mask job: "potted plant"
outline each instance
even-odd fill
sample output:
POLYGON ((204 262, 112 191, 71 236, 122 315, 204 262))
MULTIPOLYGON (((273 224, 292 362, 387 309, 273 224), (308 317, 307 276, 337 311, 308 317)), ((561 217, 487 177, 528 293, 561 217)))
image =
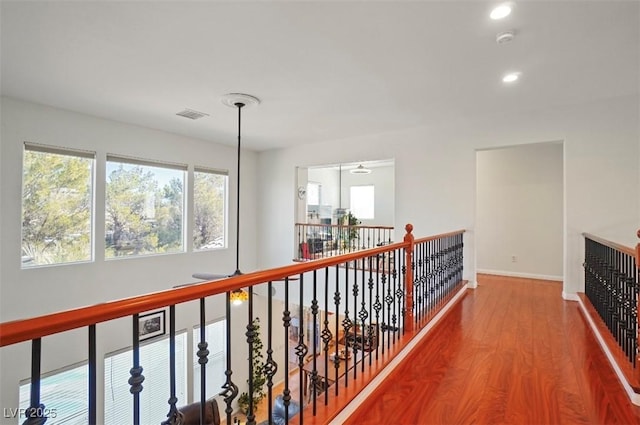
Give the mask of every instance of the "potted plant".
POLYGON ((348 226, 346 230, 343 234, 343 240, 344 248, 355 249, 355 240, 359 238, 357 226, 362 223, 350 212, 342 217, 343 226, 348 226))
MULTIPOLYGON (((255 335, 252 350, 253 380, 253 405, 254 413, 257 409, 257 406, 266 395, 264 388, 267 378, 265 370, 265 363, 263 353, 263 344, 260 338, 260 321, 258 317, 253 320, 253 324, 255 335)), ((249 404, 249 395, 247 391, 240 394, 238 401, 238 405, 240 409, 244 414, 248 414, 249 404)), ((246 383, 250 383, 248 379, 246 383)))

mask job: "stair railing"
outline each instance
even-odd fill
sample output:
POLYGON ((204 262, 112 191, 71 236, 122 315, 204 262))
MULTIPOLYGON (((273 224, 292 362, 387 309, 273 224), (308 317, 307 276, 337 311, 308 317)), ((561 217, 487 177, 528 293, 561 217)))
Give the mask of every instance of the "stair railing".
POLYGON ((463 290, 462 270, 463 230, 417 239, 412 236, 413 226, 409 224, 403 241, 340 255, 193 285, 17 321, 0 323, 0 347, 31 341, 31 383, 30 406, 24 414, 26 424, 43 424, 56 406, 45 406, 40 398, 42 340, 75 329, 87 329, 88 389, 87 421, 91 424, 102 423, 97 416, 97 344, 100 328, 105 322, 130 317, 133 355, 129 381, 133 409, 131 424, 140 425, 141 408, 140 395, 144 388, 144 366, 140 361, 140 314, 155 309, 169 308, 169 352, 170 386, 167 418, 162 424, 175 424, 183 420, 181 407, 190 401, 177 399, 175 386, 176 376, 175 339, 176 305, 199 300, 200 338, 197 354, 201 374, 199 423, 206 423, 205 395, 208 346, 219 341, 206 341, 203 330, 207 315, 205 299, 219 295, 225 297, 227 334, 225 382, 219 393, 227 423, 231 425, 237 414, 239 387, 236 376, 241 369, 247 372, 249 404, 245 419, 248 424, 256 424, 258 406, 252 402, 253 396, 262 389, 254 378, 253 347, 259 343, 256 323, 258 302, 253 289, 266 289, 266 301, 262 303, 263 319, 267 332, 265 361, 257 366, 263 374, 267 391, 267 416, 271 421, 277 396, 283 402, 285 421, 324 423, 336 415, 407 343, 454 294, 463 290), (232 323, 245 326, 247 360, 235 354, 240 348, 231 344, 232 323), (231 295, 244 287, 249 289, 247 309, 231 311, 231 295), (281 293, 274 295, 276 285, 281 293))

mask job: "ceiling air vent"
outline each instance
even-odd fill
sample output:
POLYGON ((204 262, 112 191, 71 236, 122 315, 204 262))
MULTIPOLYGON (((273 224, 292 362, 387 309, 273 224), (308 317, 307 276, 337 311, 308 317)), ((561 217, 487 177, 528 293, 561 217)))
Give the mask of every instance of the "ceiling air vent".
POLYGON ((203 117, 208 116, 210 115, 208 114, 190 109, 186 109, 182 111, 177 113, 176 115, 184 117, 192 120, 196 120, 203 117))

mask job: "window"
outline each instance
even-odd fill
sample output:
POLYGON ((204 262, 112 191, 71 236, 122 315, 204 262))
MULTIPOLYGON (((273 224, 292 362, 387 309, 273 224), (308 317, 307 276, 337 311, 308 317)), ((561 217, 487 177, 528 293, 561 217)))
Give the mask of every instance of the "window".
MULTIPOLYGON (((226 320, 221 320, 210 324, 205 327, 205 339, 208 343, 209 354, 205 369, 206 375, 206 397, 207 399, 220 393, 222 386, 226 381, 225 371, 226 369, 226 342, 227 338, 226 327, 226 320)), ((194 356, 193 363, 194 397, 195 401, 200 401, 200 396, 201 366, 198 362, 197 352, 199 351, 198 344, 200 341, 200 328, 198 327, 193 330, 193 350, 194 356)))
POLYGON ((375 193, 373 185, 368 185, 364 186, 350 186, 350 210, 353 215, 359 219, 374 219, 375 193))
MULTIPOLYGON (((169 346, 169 338, 163 338, 158 341, 140 346, 140 364, 143 368, 143 374, 145 378, 140 396, 140 424, 159 424, 166 419, 169 408, 168 401, 170 397, 169 346)), ((107 355, 105 359, 104 378, 104 424, 118 425, 132 423, 133 413, 133 401, 128 380, 131 376, 129 372, 133 364, 133 353, 131 349, 124 352, 107 355)), ((186 331, 176 334, 175 346, 176 366, 176 396, 178 400, 177 406, 187 405, 186 370, 187 361, 186 354, 186 331)))
POLYGON ((106 258, 165 253, 184 252, 183 210, 184 204, 184 186, 186 166, 161 164, 137 160, 112 157, 107 157, 106 171, 105 240, 106 258))
MULTIPOLYGON (((55 372, 43 376, 41 380, 40 401, 45 406, 42 413, 47 417, 46 424, 88 425, 88 366, 84 364, 73 366, 69 369, 55 372)), ((19 403, 20 409, 28 409, 30 405, 30 379, 21 382, 19 392, 19 403)), ((22 414, 19 423, 23 423, 24 416, 22 414)))
POLYGON ((193 236, 194 250, 202 250, 216 248, 221 248, 225 246, 226 198, 228 177, 225 172, 215 171, 196 168, 194 174, 194 219, 193 236))
POLYGON ((21 252, 22 268, 52 264, 88 261, 92 261, 92 216, 93 194, 92 190, 94 153, 63 150, 57 148, 31 144, 25 144, 23 162, 22 213, 22 237, 21 252))

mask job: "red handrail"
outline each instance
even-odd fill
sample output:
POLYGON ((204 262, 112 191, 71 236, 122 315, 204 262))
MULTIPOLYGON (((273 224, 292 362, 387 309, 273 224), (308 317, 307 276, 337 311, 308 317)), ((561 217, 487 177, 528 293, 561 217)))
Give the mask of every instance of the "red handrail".
POLYGON ((16 321, 0 323, 0 347, 86 326, 159 308, 191 301, 241 288, 294 276, 317 269, 328 267, 402 248, 406 248, 408 244, 402 242, 355 252, 334 257, 330 257, 292 265, 244 274, 221 280, 199 283, 192 285, 104 303, 16 321))
MULTIPOLYGON (((0 323, 0 347, 6 346, 54 334, 152 310, 195 300, 271 281, 282 280, 291 276, 296 276, 310 271, 333 266, 403 248, 409 253, 413 245, 462 233, 464 229, 414 240, 412 244, 405 236, 405 241, 368 249, 356 251, 338 256, 324 258, 296 264, 254 272, 215 281, 196 283, 192 285, 103 303, 21 320, 0 323)), ((409 224, 405 227, 409 235, 413 226, 409 224)), ((412 279, 411 273, 407 273, 407 279, 412 279)))

